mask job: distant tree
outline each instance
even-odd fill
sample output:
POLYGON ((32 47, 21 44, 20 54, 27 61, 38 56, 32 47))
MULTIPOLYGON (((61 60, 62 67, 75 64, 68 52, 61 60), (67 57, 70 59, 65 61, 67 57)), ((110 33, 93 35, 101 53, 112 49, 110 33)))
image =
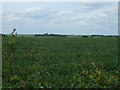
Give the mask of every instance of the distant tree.
POLYGON ((85 35, 81 37, 86 38, 89 36, 85 35))

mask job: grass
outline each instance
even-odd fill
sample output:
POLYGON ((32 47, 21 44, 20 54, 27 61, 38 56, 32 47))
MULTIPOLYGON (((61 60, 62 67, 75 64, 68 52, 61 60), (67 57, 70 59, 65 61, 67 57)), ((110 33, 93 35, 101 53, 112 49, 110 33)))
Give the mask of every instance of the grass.
POLYGON ((7 79, 8 67, 8 57, 9 53, 8 52, 9 50, 7 42, 9 41, 7 37, 3 38, 3 69, 3 87, 6 88, 10 87, 19 88, 60 88, 64 87, 71 88, 86 88, 91 87, 106 88, 113 87, 117 88, 118 86, 119 69, 118 62, 118 39, 109 37, 93 38, 70 37, 35 37, 29 36, 31 37, 17 37, 16 39, 17 43, 14 58, 14 62, 12 63, 13 69, 13 70, 12 74, 10 78, 10 82, 9 83, 7 79), (102 72, 101 68, 103 68, 102 72), (92 84, 87 84, 90 83, 92 84))
POLYGON ((2 42, 1 33, 0 36, 0 90, 2 87, 2 42))

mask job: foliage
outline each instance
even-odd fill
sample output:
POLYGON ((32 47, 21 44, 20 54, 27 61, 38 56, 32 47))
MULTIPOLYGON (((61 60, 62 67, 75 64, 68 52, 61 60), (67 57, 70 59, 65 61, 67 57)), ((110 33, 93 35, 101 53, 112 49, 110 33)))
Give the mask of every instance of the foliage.
POLYGON ((93 65, 93 69, 89 70, 84 70, 78 74, 75 75, 71 81, 71 85, 73 89, 74 87, 79 88, 117 88, 119 86, 119 82, 118 81, 119 77, 113 74, 117 73, 116 74, 120 75, 119 74, 119 71, 117 71, 114 73, 109 73, 111 72, 106 71, 103 69, 103 65, 102 64, 100 68, 98 68, 95 64, 95 62, 91 63, 93 65))
POLYGON ((66 88, 113 88, 117 88, 120 80, 118 80, 119 75, 118 56, 118 46, 117 48, 118 43, 117 38, 105 37, 98 38, 94 38, 88 37, 89 38, 71 37, 41 37, 27 36, 27 35, 22 38, 18 36, 13 39, 12 40, 13 36, 12 35, 10 40, 10 38, 3 38, 3 88, 8 88, 6 87, 13 88, 66 88), (11 52, 13 55, 14 59, 10 59, 10 60, 14 60, 11 62, 12 66, 12 73, 10 77, 10 82, 6 79, 8 74, 8 64, 10 56, 11 52), (12 43, 8 45, 8 41, 12 41, 12 43), (10 50, 10 48, 14 48, 15 49, 10 50), (16 41, 20 43, 18 45, 16 41))

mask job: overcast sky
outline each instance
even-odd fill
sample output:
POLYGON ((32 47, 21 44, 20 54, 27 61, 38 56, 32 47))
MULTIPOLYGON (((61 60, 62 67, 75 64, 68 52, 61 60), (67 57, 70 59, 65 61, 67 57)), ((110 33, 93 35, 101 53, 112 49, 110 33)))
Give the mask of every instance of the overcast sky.
POLYGON ((111 2, 103 2, 105 3, 97 2, 96 3, 90 2, 79 2, 72 3, 74 2, 69 3, 61 2, 54 2, 34 3, 30 2, 18 3, 14 3, 10 2, 12 3, 3 3, 2 12, 3 10, 3 31, 1 32, 6 33, 10 33, 12 29, 13 28, 17 28, 18 33, 22 34, 22 33, 26 34, 45 33, 50 33, 69 34, 74 34, 78 35, 85 34, 91 35, 92 34, 111 34, 113 35, 118 34, 118 4, 116 1, 115 3, 111 2))

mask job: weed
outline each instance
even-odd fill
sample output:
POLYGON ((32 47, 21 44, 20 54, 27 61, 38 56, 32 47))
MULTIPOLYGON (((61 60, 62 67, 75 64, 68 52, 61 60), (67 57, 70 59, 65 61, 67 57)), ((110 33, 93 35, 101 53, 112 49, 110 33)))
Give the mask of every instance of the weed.
POLYGON ((12 63, 13 64, 15 60, 15 54, 16 44, 16 40, 17 34, 16 29, 13 29, 13 30, 10 36, 9 37, 8 46, 9 50, 8 53, 9 51, 8 56, 8 80, 10 80, 11 75, 13 71, 12 63))

